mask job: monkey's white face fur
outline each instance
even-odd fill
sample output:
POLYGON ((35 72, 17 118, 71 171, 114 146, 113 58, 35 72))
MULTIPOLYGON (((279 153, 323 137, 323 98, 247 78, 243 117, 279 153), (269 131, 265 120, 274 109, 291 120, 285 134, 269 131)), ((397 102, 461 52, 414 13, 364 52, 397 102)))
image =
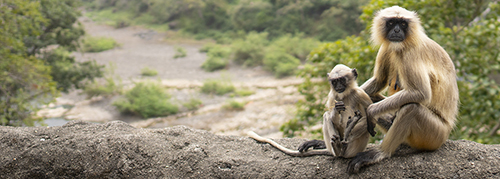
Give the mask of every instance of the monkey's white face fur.
POLYGON ((372 25, 371 32, 371 36, 372 42, 376 45, 380 45, 384 46, 389 50, 393 50, 397 51, 402 50, 405 48, 420 46, 417 44, 422 44, 422 38, 427 38, 423 29, 420 24, 420 20, 417 14, 413 11, 409 11, 401 7, 397 6, 394 6, 381 10, 377 12, 372 25), (398 18, 403 19, 407 21, 409 26, 408 31, 406 35, 406 39, 401 42, 392 42, 386 39, 386 21, 393 18, 398 18))
POLYGON ((342 77, 351 73, 352 71, 353 70, 343 64, 339 64, 335 66, 328 75, 329 79, 334 79, 342 77))

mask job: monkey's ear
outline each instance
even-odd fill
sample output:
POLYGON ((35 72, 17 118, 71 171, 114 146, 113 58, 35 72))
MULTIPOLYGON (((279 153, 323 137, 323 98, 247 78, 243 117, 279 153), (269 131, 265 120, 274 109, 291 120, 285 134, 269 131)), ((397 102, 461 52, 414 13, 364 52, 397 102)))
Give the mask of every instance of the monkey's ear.
POLYGON ((329 73, 327 73, 327 77, 329 77, 329 73))
POLYGON ((358 75, 358 74, 356 69, 354 69, 356 68, 352 69, 352 72, 356 80, 358 75))

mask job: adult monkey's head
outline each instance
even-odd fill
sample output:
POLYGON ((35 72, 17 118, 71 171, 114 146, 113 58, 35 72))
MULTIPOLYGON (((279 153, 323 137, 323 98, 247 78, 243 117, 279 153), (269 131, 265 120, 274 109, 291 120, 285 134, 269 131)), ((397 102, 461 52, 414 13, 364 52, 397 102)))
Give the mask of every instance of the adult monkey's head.
POLYGON ((427 37, 420 23, 420 19, 415 12, 407 10, 398 6, 395 6, 381 10, 377 13, 373 21, 373 24, 371 29, 372 33, 371 36, 372 40, 375 44, 385 46, 391 50, 401 50, 405 48, 418 47, 421 43, 421 39, 427 37))

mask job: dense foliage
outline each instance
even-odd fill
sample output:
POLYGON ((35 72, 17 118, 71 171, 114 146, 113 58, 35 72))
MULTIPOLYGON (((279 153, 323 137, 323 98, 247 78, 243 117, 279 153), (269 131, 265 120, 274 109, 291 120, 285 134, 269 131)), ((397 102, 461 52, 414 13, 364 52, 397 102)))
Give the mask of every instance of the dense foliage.
POLYGON ((32 116, 42 105, 48 103, 56 96, 58 91, 66 91, 72 87, 81 88, 81 80, 90 79, 102 75, 101 67, 92 62, 75 62, 74 58, 69 55, 69 51, 77 50, 79 37, 84 34, 83 28, 76 21, 79 14, 77 1, 69 0, 2 0, 0 4, 0 72, 0 110, 0 125, 33 125, 37 119, 32 116))
MULTIPOLYGON (((498 20, 500 13, 500 6, 498 2, 481 0, 477 1, 454 0, 432 1, 391 1, 373 0, 369 5, 365 6, 361 18, 369 27, 374 13, 378 10, 394 5, 398 5, 417 12, 429 37, 441 44, 451 57, 455 64, 457 72, 461 103, 457 126, 452 135, 451 139, 464 139, 473 140, 483 143, 500 143, 498 132, 500 113, 500 89, 498 83, 495 83, 491 77, 499 72, 500 68, 500 24, 498 20)), ((305 126, 319 123, 325 102, 324 97, 327 96, 328 89, 326 82, 312 83, 311 78, 324 78, 325 74, 336 64, 341 63, 357 69, 360 75, 359 82, 364 82, 372 73, 375 56, 377 51, 376 47, 372 47, 369 42, 368 28, 357 37, 351 37, 331 43, 324 44, 312 52, 308 58, 309 65, 300 72, 300 76, 307 80, 300 88, 300 92, 305 95, 305 100, 300 102, 297 117, 281 127, 287 136, 294 136, 294 131, 303 130, 305 126)))
POLYGON ((259 32, 268 32, 271 37, 278 37, 284 34, 304 33, 309 36, 315 36, 322 40, 335 40, 349 35, 356 34, 364 27, 357 18, 361 12, 360 6, 368 2, 367 0, 355 0, 351 1, 337 0, 303 0, 299 1, 291 0, 185 0, 181 1, 177 0, 84 0, 91 9, 100 10, 110 10, 117 13, 127 12, 128 21, 139 23, 144 22, 158 24, 166 24, 171 29, 179 29, 190 33, 197 34, 200 36, 221 37, 220 33, 242 30, 246 32, 254 31, 259 32))

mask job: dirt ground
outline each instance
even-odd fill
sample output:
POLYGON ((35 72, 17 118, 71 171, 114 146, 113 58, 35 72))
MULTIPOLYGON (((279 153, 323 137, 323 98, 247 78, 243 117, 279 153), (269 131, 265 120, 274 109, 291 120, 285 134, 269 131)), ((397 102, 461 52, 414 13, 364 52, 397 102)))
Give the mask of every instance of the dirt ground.
POLYGON ((281 138, 282 134, 279 130, 279 126, 292 118, 296 110, 295 103, 302 97, 297 93, 296 85, 301 83, 301 79, 290 77, 282 79, 277 79, 271 74, 263 70, 259 67, 247 68, 232 64, 225 70, 213 72, 206 72, 199 67, 206 59, 206 54, 198 51, 207 41, 184 40, 173 35, 165 33, 161 33, 140 27, 129 27, 118 29, 105 25, 95 23, 85 16, 79 20, 85 27, 87 35, 98 37, 110 37, 116 40, 121 46, 112 50, 96 53, 73 53, 77 61, 95 60, 97 63, 108 66, 112 63, 116 68, 114 74, 118 76, 123 80, 123 84, 129 89, 134 81, 151 80, 160 80, 172 96, 174 102, 181 103, 193 98, 203 100, 203 107, 194 112, 181 111, 180 115, 149 119, 141 119, 139 116, 121 115, 111 103, 119 97, 86 99, 81 90, 75 90, 58 98, 56 104, 50 105, 48 109, 41 112, 42 115, 51 119, 46 122, 51 126, 63 125, 68 120, 81 120, 100 123, 116 120, 120 120, 141 128, 161 128, 178 125, 183 125, 199 129, 203 129, 220 134, 241 135, 252 129, 267 137, 281 138), (216 79, 229 80, 238 88, 247 88, 252 90, 256 93, 247 97, 234 97, 233 99, 246 103, 244 111, 228 111, 220 108, 233 97, 201 94, 199 89, 206 79, 216 79), (158 75, 153 77, 141 77, 141 70, 144 66, 158 71, 158 75), (182 47, 188 52, 186 57, 174 59, 175 47, 182 47), (56 119, 56 123, 49 121, 56 119))

